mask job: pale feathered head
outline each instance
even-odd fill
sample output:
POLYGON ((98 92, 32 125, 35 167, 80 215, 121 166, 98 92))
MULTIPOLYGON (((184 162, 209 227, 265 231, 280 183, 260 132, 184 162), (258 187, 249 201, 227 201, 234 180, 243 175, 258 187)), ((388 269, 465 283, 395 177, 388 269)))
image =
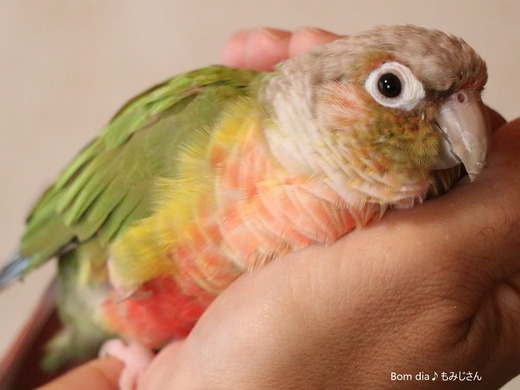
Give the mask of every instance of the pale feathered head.
POLYGON ((274 112, 276 126, 267 134, 272 150, 288 168, 323 173, 332 186, 347 199, 354 190, 365 195, 364 201, 398 204, 413 203, 414 199, 422 198, 434 183, 435 171, 453 168, 463 163, 472 181, 485 165, 490 128, 485 109, 481 101, 481 93, 487 80, 486 65, 479 55, 462 39, 438 31, 408 25, 379 27, 369 31, 346 37, 313 49, 280 65, 263 94, 274 112))

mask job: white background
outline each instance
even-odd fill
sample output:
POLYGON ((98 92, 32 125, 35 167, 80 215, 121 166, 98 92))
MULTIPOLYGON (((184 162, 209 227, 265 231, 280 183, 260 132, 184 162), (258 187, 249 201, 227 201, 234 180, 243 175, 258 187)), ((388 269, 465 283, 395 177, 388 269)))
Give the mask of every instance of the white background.
MULTIPOLYGON (((259 2, 243 0, 137 1, 105 1, 41 0, 35 1, 5 0, 0 3, 0 242, 0 260, 6 260, 16 247, 27 211, 43 190, 86 142, 93 138, 116 110, 130 97, 153 84, 177 73, 219 62, 221 48, 227 37, 238 29, 265 26, 293 29, 303 26, 317 26, 340 33, 356 32, 381 24, 398 24, 409 23, 436 28, 464 37, 488 62, 490 78, 484 100, 510 119, 520 114, 517 96, 520 85, 520 1, 452 0, 410 1, 402 0, 383 1, 375 0, 266 0, 259 2)), ((0 293, 0 353, 4 350, 29 313, 54 270, 51 264, 30 276, 21 284, 0 293)))

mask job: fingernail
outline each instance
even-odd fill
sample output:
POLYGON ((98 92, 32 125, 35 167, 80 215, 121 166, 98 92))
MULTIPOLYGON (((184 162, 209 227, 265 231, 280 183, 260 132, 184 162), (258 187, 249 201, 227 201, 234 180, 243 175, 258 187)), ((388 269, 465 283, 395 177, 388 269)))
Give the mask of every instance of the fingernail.
POLYGON ((327 34, 325 35, 333 34, 328 31, 320 28, 309 26, 304 26, 297 28, 294 33, 302 34, 317 35, 322 35, 327 34))
POLYGON ((269 28, 254 28, 247 32, 248 37, 254 36, 259 37, 263 37, 275 42, 285 40, 292 34, 285 30, 269 28))
POLYGON ((313 27, 302 27, 294 32, 289 48, 289 54, 291 57, 300 54, 313 47, 317 45, 326 43, 334 40, 339 38, 340 36, 319 28, 313 27))

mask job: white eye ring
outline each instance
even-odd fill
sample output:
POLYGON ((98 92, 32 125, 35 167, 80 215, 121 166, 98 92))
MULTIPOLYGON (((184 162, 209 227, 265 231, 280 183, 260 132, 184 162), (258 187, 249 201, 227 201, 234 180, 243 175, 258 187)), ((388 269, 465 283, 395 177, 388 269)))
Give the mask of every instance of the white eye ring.
POLYGON ((370 73, 364 84, 365 88, 378 103, 386 107, 397 108, 407 111, 412 110, 425 96, 425 91, 421 82, 417 79, 409 68, 397 62, 386 62, 370 73), (390 83, 386 83, 389 79, 390 83))

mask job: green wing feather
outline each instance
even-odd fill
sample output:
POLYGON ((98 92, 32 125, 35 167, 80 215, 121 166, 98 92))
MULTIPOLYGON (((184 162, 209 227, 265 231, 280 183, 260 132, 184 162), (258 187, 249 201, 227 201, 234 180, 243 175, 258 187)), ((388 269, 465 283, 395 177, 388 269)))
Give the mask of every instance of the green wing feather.
POLYGON ((70 247, 94 238, 106 245, 135 221, 151 214, 154 201, 154 183, 158 177, 173 177, 176 172, 176 157, 183 143, 190 142, 190 134, 197 133, 194 129, 211 128, 230 100, 247 94, 249 85, 259 75, 255 71, 212 66, 175 77, 147 91, 128 102, 115 116, 101 134, 83 150, 61 174, 56 181, 44 194, 30 214, 22 240, 18 258, 28 259, 23 273, 33 268, 53 256, 67 251, 70 247))

